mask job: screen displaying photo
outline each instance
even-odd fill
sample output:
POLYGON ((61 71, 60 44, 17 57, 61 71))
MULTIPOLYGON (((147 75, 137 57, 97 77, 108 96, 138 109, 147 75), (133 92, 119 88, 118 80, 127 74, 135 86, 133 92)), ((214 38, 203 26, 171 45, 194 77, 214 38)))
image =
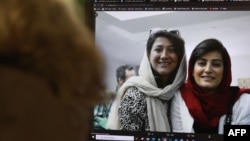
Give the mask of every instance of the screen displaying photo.
MULTIPOLYGON (((166 10, 165 8, 161 8, 158 10, 149 10, 151 9, 143 6, 143 10, 134 10, 135 8, 124 10, 120 10, 123 8, 117 8, 117 11, 111 9, 107 10, 101 7, 95 11, 95 38, 98 46, 103 54, 106 63, 105 80, 108 92, 111 92, 117 95, 117 90, 119 81, 117 78, 117 68, 123 65, 127 65, 132 66, 135 70, 137 75, 139 75, 139 70, 147 47, 147 43, 151 30, 160 29, 171 31, 179 31, 179 34, 185 43, 185 50, 187 65, 188 63, 192 52, 198 44, 206 39, 217 39, 224 45, 231 59, 232 80, 230 84, 232 86, 237 86, 241 88, 250 88, 250 66, 247 65, 250 59, 249 47, 250 41, 250 10, 243 9, 231 10, 222 8, 214 11, 209 8, 198 10, 181 10, 177 10, 170 6, 172 10, 166 10)), ((222 140, 222 132, 220 122, 216 125, 220 127, 207 134, 202 135, 200 139, 194 139, 197 140, 222 140), (216 135, 220 139, 211 139, 216 135)), ((94 128, 107 130, 106 125, 108 118, 112 119, 116 117, 108 117, 112 102, 107 106, 106 104, 106 117, 102 119, 94 117, 94 121, 100 123, 94 123, 94 128), (98 124, 98 128, 95 128, 96 124, 98 124)), ((193 131, 187 133, 194 133, 196 134, 184 134, 184 136, 195 137, 197 133, 193 130, 196 123, 191 123, 190 127, 193 131)), ((136 136, 137 132, 131 132, 129 133, 123 132, 122 135, 135 135, 134 138, 139 140, 143 138, 136 136)), ((121 134, 108 132, 93 132, 93 134, 102 134, 119 135, 121 134)), ((98 115, 98 111, 104 111, 101 105, 99 109, 95 109, 94 115, 98 115)), ((149 115, 159 109, 153 108, 153 112, 143 111, 149 115)), ((190 117, 183 116, 184 122, 180 124, 184 125, 185 119, 190 117)), ((160 135, 158 138, 165 139, 165 135, 160 135)), ((189 112, 186 106, 184 108, 187 114, 189 112)), ((187 132, 171 132, 174 133, 185 133, 187 132)), ((167 137, 172 136, 170 133, 167 137)), ((179 109, 183 108, 180 105, 179 109)), ((158 9, 154 7, 152 9, 158 9)), ((249 100, 243 103, 249 102, 249 100)), ((120 116, 118 120, 121 120, 120 116)), ((179 124, 177 120, 177 125, 179 124)))

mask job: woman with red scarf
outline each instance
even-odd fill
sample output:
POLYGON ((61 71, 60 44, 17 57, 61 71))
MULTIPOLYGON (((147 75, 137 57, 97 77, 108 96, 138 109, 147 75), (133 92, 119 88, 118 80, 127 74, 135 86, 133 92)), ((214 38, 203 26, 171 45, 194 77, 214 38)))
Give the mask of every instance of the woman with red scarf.
POLYGON ((197 45, 193 51, 189 60, 188 77, 186 83, 182 87, 180 93, 176 94, 172 100, 171 110, 171 116, 173 132, 205 133, 216 133, 223 134, 224 126, 225 124, 240 125, 250 125, 250 89, 242 89, 230 86, 232 77, 231 70, 231 62, 229 54, 221 42, 216 39, 206 39, 197 45))

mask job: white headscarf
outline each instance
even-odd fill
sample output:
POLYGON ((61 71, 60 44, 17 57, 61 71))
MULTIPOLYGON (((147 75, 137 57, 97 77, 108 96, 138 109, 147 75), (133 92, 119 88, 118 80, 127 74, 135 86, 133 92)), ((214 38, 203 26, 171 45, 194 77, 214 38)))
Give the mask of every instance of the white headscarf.
POLYGON ((127 80, 122 86, 119 90, 115 99, 112 105, 108 120, 106 127, 109 129, 116 130, 120 130, 120 121, 118 115, 118 109, 121 103, 122 98, 124 94, 129 87, 133 86, 137 87, 140 91, 146 95, 147 95, 146 102, 147 100, 147 110, 150 129, 150 131, 156 131, 169 132, 170 128, 167 115, 166 112, 167 112, 161 100, 170 100, 179 90, 179 89, 184 82, 186 78, 186 58, 185 51, 179 67, 178 70, 174 79, 173 83, 166 86, 162 89, 158 87, 153 74, 152 71, 150 63, 147 55, 147 51, 145 51, 139 70, 139 76, 132 77, 127 80))

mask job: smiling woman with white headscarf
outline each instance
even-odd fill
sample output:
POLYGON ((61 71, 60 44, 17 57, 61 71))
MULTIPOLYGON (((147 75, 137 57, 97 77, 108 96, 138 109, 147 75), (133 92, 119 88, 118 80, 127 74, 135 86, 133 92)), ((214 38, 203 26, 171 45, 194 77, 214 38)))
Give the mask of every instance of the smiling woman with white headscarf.
POLYGON ((169 31, 162 29, 158 29, 157 31, 151 30, 150 35, 147 42, 147 47, 144 54, 139 70, 139 76, 132 77, 126 81, 123 85, 119 90, 116 98, 111 108, 111 109, 107 125, 107 129, 118 130, 147 131, 171 131, 169 124, 168 115, 168 106, 169 102, 174 95, 179 92, 180 86, 184 83, 186 76, 186 60, 184 44, 184 40, 179 36, 179 32, 177 30, 173 31, 169 31))

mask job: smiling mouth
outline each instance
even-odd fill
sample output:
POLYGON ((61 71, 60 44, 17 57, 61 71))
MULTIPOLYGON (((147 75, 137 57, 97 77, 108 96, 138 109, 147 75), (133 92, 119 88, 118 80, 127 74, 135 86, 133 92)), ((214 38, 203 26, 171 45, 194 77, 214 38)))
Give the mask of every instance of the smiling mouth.
POLYGON ((206 81, 210 81, 216 79, 214 77, 210 76, 202 76, 200 77, 206 81))
POLYGON ((168 62, 159 62, 160 65, 164 66, 168 66, 172 63, 168 62))

